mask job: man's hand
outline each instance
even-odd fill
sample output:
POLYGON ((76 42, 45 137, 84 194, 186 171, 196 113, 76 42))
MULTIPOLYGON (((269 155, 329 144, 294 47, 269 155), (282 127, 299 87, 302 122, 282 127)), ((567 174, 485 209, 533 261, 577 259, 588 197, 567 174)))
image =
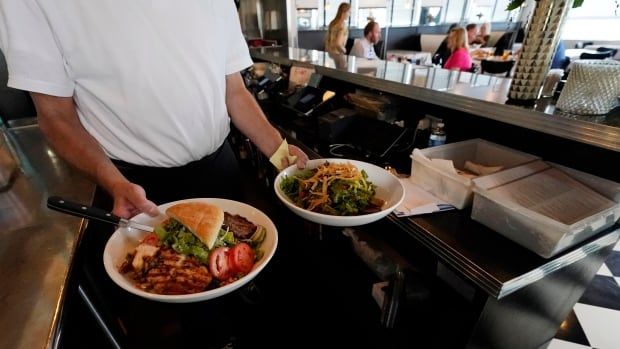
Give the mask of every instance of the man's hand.
MULTIPOLYGON (((292 145, 288 145, 289 154, 295 156, 296 156, 297 160, 296 159, 296 164, 299 169, 304 169, 308 160, 308 156, 299 148, 296 146, 292 145)), ((291 165, 286 157, 285 156, 282 160, 282 168, 285 168, 291 165)))
POLYGON ((152 202, 147 199, 144 189, 140 186, 127 181, 116 184, 112 187, 111 194, 114 200, 113 214, 128 219, 142 212, 146 213, 151 216, 157 216, 159 213, 157 206, 152 202))
MULTIPOLYGON (((229 114, 234 125, 254 143, 262 153, 270 158, 279 148, 282 143, 283 139, 279 132, 270 124, 252 95, 248 92, 242 79, 240 73, 235 73, 226 76, 226 103, 229 114)), ((296 164, 300 168, 304 168, 308 158, 302 150, 295 146, 289 145, 288 149, 290 155, 297 156, 296 164)), ((290 165, 287 158, 282 163, 286 167, 290 165)))
POLYGON ((62 158, 95 181, 107 191, 114 198, 114 206, 113 213, 123 218, 128 218, 142 212, 155 216, 159 213, 155 204, 147 199, 143 188, 128 181, 112 163, 103 151, 98 143, 84 128, 80 122, 77 113, 72 97, 59 97, 36 93, 31 93, 37 111, 39 126, 50 144, 62 158))

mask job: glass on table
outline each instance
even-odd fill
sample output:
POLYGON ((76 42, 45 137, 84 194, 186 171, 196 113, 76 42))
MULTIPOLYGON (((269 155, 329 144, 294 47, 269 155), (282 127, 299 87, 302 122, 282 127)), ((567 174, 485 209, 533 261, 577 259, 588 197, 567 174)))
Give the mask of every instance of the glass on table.
POLYGON ((503 49, 502 57, 501 55, 503 61, 504 60, 508 60, 509 56, 511 55, 512 51, 510 50, 505 49, 504 51, 503 49))

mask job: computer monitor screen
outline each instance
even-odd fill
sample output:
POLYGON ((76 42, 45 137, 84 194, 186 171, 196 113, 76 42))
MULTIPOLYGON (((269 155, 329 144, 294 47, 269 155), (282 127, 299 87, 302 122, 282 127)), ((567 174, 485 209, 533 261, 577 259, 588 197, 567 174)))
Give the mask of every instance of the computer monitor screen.
POLYGON ((287 106, 305 115, 308 115, 323 103, 333 97, 334 93, 330 91, 309 86, 307 86, 298 91, 287 99, 287 106))
POLYGON ((383 157, 403 138, 408 129, 397 126, 384 121, 361 116, 357 116, 353 120, 351 124, 345 132, 347 141, 357 148, 375 157, 383 157))

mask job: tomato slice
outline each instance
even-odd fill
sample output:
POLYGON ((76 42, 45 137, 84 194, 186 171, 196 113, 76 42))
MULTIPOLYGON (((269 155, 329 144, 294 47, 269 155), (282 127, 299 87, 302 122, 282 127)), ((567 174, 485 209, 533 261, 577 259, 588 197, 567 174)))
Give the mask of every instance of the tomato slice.
POLYGON ((248 243, 241 242, 236 245, 230 249, 229 256, 229 262, 230 268, 233 274, 240 273, 248 273, 252 268, 254 264, 254 258, 255 258, 253 250, 248 243))
POLYGON ((154 233, 149 233, 143 238, 142 243, 143 243, 154 246, 158 246, 159 242, 159 240, 158 236, 154 233))
POLYGON ((229 264, 229 256, 228 258, 229 251, 229 247, 219 247, 212 251, 209 256, 209 269, 212 275, 219 280, 225 280, 230 276, 231 272, 229 264))

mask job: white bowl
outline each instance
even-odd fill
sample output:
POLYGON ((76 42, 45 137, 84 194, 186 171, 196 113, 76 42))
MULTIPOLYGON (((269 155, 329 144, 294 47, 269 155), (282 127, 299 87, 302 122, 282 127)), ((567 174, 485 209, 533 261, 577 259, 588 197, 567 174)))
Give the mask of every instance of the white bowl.
MULTIPOLYGON (((158 206, 163 213, 169 206, 183 202, 204 202, 216 205, 226 212, 233 214, 239 214, 255 224, 264 226, 266 230, 266 236, 261 246, 263 257, 257 261, 249 273, 236 281, 221 287, 198 293, 183 295, 165 295, 150 293, 140 289, 127 277, 118 271, 126 257, 127 253, 133 252, 141 239, 148 233, 141 230, 120 228, 115 231, 106 244, 103 258, 105 270, 113 281, 119 286, 131 293, 151 300, 172 303, 185 303, 202 301, 218 297, 229 293, 239 288, 254 278, 267 264, 274 255, 278 241, 278 237, 276 228, 272 221, 261 211, 253 207, 243 203, 231 200, 211 198, 198 198, 173 202, 158 206)), ((160 223, 166 217, 150 217, 145 214, 141 214, 131 219, 137 222, 153 226, 160 223)))
POLYGON ((386 201, 380 212, 351 216, 338 216, 319 213, 307 210, 298 206, 281 190, 280 186, 283 179, 300 171, 295 165, 290 166, 279 173, 274 182, 274 187, 277 197, 290 209, 295 213, 303 218, 316 223, 332 226, 357 226, 367 224, 378 220, 390 214, 397 206, 401 204, 405 196, 405 191, 404 187, 397 177, 383 168, 367 163, 355 160, 339 159, 317 159, 308 161, 306 167, 312 169, 317 167, 327 161, 331 163, 350 163, 355 166, 360 170, 365 170, 368 176, 368 180, 376 185, 376 197, 386 201))

